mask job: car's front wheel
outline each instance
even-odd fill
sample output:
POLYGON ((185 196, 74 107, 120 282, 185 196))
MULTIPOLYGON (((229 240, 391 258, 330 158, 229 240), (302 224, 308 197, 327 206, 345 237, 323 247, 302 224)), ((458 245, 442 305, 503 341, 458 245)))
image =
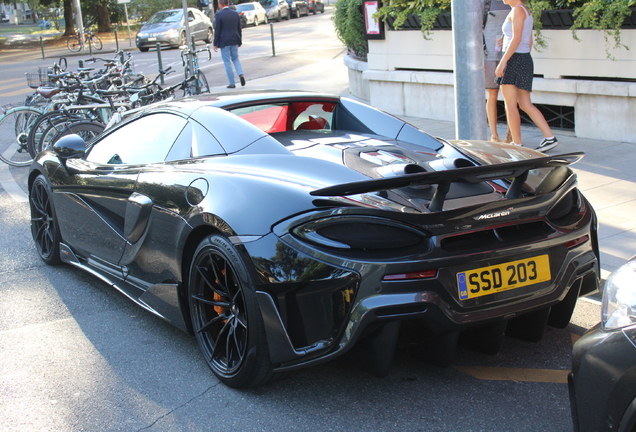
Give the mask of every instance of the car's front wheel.
POLYGON ((255 27, 259 25, 260 23, 257 16, 255 16, 254 19, 254 25, 255 27))
POLYGON ((264 327, 253 284, 246 267, 237 250, 228 239, 220 235, 210 235, 201 242, 195 252, 190 269, 188 289, 188 296, 193 329, 200 348, 207 363, 218 378, 227 385, 234 388, 246 388, 266 383, 277 376, 272 369, 264 327))
POLYGON ((34 181, 30 189, 29 198, 31 217, 31 230, 33 239, 35 243, 37 252, 43 261, 51 265, 61 263, 59 245, 61 237, 52 200, 52 190, 47 180, 43 175, 39 175, 34 181))

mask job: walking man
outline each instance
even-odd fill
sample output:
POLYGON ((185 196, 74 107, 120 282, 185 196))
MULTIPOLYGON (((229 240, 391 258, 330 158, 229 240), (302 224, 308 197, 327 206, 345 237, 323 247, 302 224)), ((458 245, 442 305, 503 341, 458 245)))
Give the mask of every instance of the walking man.
POLYGON ((220 49, 225 68, 229 81, 227 88, 235 88, 235 76, 231 65, 233 64, 239 77, 242 87, 246 84, 241 64, 238 57, 238 49, 242 44, 242 32, 240 18, 237 12, 229 8, 229 0, 219 0, 218 3, 221 9, 215 16, 214 52, 216 52, 220 49))

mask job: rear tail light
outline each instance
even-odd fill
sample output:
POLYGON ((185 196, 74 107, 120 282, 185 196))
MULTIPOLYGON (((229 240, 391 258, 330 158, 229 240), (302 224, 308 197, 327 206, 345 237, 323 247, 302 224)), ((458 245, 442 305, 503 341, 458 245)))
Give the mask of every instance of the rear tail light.
POLYGON ((406 248, 422 244, 430 235, 417 229, 391 220, 367 216, 337 216, 313 221, 296 228, 292 231, 296 236, 321 246, 338 249, 361 250, 381 250, 406 248))

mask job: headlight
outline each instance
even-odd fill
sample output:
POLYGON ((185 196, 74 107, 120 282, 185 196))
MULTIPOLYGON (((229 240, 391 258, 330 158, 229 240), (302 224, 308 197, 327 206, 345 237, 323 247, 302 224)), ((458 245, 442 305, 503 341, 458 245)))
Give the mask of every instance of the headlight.
POLYGON ((165 32, 165 35, 168 37, 175 37, 179 34, 179 30, 177 29, 170 29, 165 32))
POLYGON ((632 325, 636 322, 636 261, 632 261, 613 272, 607 279, 603 295, 602 310, 602 321, 604 329, 617 329, 632 325))

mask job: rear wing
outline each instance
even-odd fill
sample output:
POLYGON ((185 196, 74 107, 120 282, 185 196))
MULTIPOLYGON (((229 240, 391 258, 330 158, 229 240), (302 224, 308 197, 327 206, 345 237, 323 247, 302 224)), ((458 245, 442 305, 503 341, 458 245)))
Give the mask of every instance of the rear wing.
POLYGON ((513 179, 506 194, 507 199, 517 198, 521 196, 522 187, 526 180, 530 170, 545 168, 554 168, 564 166, 578 162, 584 155, 583 151, 566 154, 536 158, 498 164, 460 168, 448 170, 408 174, 397 177, 374 179, 341 184, 318 189, 309 193, 313 196, 344 196, 395 189, 412 186, 437 184, 437 188, 429 205, 429 211, 441 211, 451 184, 455 182, 474 183, 504 179, 513 179))

